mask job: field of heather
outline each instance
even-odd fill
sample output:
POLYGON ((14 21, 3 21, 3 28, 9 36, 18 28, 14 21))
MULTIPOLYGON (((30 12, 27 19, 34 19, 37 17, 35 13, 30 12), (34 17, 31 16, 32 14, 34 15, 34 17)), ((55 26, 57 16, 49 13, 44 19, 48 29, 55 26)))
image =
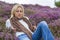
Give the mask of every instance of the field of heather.
MULTIPOLYGON (((32 4, 28 5, 24 4, 23 7, 24 5, 25 12, 25 16, 29 17, 29 18, 33 26, 35 22, 36 26, 40 21, 46 21, 47 22, 49 27, 53 34, 55 38, 55 40, 60 40, 60 8, 51 8, 47 6, 42 6, 37 4, 35 5, 30 5, 32 4)), ((0 40, 5 40, 3 39, 8 40, 19 40, 17 39, 19 38, 15 37, 14 32, 13 32, 10 30, 6 29, 5 22, 10 16, 10 12, 12 7, 14 7, 12 6, 16 4, 11 4, 3 2, 0 1, 0 40), (7 32, 7 30, 8 30, 8 31, 7 32)))

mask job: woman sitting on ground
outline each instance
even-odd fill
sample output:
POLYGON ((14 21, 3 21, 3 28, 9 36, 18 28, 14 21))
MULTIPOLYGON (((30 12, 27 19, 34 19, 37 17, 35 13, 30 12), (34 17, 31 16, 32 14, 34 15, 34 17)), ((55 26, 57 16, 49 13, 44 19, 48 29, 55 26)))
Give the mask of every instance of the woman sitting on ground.
POLYGON ((49 29, 47 24, 46 21, 43 21, 39 22, 37 26, 33 26, 29 20, 28 17, 24 16, 24 7, 22 5, 18 4, 14 5, 11 11, 11 17, 7 20, 6 21, 6 28, 9 28, 7 29, 11 28, 15 33, 16 37, 20 38, 18 39, 21 40, 41 40, 42 37, 44 40, 54 40, 54 37, 51 32, 50 29, 49 29))

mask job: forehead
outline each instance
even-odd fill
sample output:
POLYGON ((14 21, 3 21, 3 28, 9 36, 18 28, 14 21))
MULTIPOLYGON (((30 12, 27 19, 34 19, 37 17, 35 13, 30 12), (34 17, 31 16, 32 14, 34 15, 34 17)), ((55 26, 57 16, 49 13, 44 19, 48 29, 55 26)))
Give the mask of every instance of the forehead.
POLYGON ((16 10, 23 10, 21 7, 17 7, 16 10))

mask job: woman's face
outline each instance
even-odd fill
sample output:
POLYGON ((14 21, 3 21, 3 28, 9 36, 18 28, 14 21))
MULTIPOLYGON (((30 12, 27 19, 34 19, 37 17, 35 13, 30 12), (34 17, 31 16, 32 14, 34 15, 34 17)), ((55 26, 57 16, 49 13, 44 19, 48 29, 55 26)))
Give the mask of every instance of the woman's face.
POLYGON ((14 13, 15 17, 20 18, 24 17, 23 16, 23 9, 19 7, 18 7, 14 13))

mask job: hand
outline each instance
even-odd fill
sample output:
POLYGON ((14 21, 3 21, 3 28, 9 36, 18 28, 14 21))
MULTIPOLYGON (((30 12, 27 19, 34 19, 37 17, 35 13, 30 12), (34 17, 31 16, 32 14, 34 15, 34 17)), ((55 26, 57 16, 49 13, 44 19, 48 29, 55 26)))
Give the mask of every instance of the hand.
POLYGON ((35 31, 36 27, 34 24, 34 27, 33 25, 35 31))
POLYGON ((11 29, 15 32, 16 32, 16 28, 11 29))

